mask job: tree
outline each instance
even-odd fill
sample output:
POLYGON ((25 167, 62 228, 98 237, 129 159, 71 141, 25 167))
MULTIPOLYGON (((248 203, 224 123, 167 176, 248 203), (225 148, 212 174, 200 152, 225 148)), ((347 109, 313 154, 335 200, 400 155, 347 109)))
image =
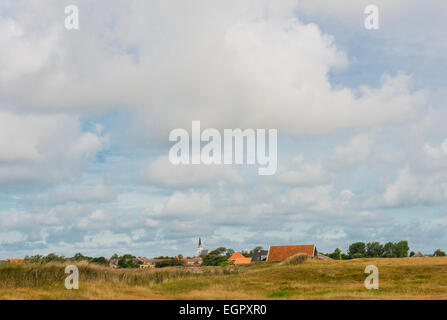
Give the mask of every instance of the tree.
POLYGON ((384 246, 384 250, 383 255, 385 255, 387 257, 395 257, 394 248, 395 245, 391 242, 387 242, 384 246))
POLYGON ((441 249, 437 249, 434 253, 434 256, 446 256, 446 253, 445 252, 440 250, 441 249))
POLYGON ((353 258, 358 258, 365 257, 366 255, 366 247, 365 243, 361 242, 357 242, 352 244, 349 246, 348 254, 353 258))
POLYGON ((139 264, 136 261, 136 257, 130 254, 124 254, 124 255, 119 257, 118 259, 117 266, 120 268, 139 268, 139 264))
POLYGON ((234 250, 225 248, 226 247, 219 247, 208 254, 202 257, 202 265, 205 266, 217 266, 224 265, 227 260, 234 252, 234 250))
POLYGON ((416 254, 415 253, 414 251, 411 251, 409 256, 412 257, 416 254))
POLYGON ((71 260, 76 261, 89 260, 89 257, 84 256, 82 253, 79 252, 75 254, 71 259, 71 260))
POLYGON ((409 246, 408 245, 408 241, 407 241, 404 240, 400 241, 394 245, 394 251, 396 256, 399 257, 408 257, 409 246))
POLYGON ((366 255, 369 257, 377 257, 382 256, 383 252, 383 245, 376 241, 377 242, 368 242, 366 248, 366 255))
POLYGON ((337 248, 333 251, 334 252, 327 255, 328 256, 333 259, 336 260, 340 260, 341 258, 341 252, 340 248, 337 248))
POLYGON ((44 257, 43 258, 43 262, 47 263, 48 262, 65 262, 66 258, 63 256, 62 255, 60 256, 54 253, 51 253, 44 257))
POLYGON ((252 252, 248 252, 247 250, 242 250, 240 253, 245 257, 252 257, 252 252))
POLYGON ((103 257, 93 257, 95 258, 91 258, 90 257, 89 262, 99 264, 106 265, 108 264, 107 260, 103 257))
POLYGON ((170 258, 168 259, 167 259, 157 262, 155 265, 156 268, 159 268, 173 266, 180 266, 184 264, 184 261, 176 258, 170 258))
POLYGON ((34 263, 42 263, 43 261, 43 256, 38 254, 37 255, 31 256, 26 256, 24 260, 27 262, 34 263))

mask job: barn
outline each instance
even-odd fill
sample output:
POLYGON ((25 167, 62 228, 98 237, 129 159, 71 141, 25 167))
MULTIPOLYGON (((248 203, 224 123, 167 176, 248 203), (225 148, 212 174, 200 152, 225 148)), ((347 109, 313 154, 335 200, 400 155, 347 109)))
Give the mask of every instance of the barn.
POLYGON ((311 257, 316 257, 318 253, 315 245, 313 244, 311 245, 292 245, 274 246, 270 246, 269 252, 267 257, 267 261, 282 261, 288 258, 297 254, 306 254, 311 257))

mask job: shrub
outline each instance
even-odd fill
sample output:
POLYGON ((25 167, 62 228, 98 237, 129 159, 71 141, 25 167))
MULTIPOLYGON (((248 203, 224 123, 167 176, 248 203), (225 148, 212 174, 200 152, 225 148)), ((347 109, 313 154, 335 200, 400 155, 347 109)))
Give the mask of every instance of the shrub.
POLYGON ((301 253, 292 256, 288 258, 281 263, 284 265, 297 265, 302 264, 308 259, 308 255, 306 254, 301 253))
POLYGON ((156 263, 155 266, 156 268, 160 268, 174 266, 180 266, 184 264, 183 260, 182 260, 175 258, 170 258, 156 263))

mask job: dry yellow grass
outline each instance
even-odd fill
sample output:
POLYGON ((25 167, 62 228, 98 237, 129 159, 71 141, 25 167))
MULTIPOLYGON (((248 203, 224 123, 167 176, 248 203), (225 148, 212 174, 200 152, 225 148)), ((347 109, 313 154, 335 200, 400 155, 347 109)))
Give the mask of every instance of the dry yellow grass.
POLYGON ((199 268, 201 272, 184 268, 168 268, 161 270, 118 270, 92 265, 79 265, 80 273, 80 290, 65 290, 64 285, 64 265, 57 264, 43 265, 4 266, 0 266, 0 299, 447 299, 447 257, 431 257, 429 258, 386 258, 360 259, 341 261, 308 259, 303 263, 295 265, 263 263, 236 266, 199 268), (371 264, 379 267, 380 279, 380 290, 365 290, 364 281, 367 276, 364 272, 365 267, 371 264), (37 271, 38 282, 34 279, 37 271))

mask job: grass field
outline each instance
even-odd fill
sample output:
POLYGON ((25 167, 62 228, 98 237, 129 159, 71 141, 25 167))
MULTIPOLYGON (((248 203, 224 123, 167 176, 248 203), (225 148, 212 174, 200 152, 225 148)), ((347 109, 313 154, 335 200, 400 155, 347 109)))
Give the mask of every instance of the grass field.
POLYGON ((64 265, 60 264, 35 265, 31 264, 13 264, 0 266, 0 299, 447 299, 447 256, 425 258, 382 258, 358 259, 342 261, 326 260, 309 260, 297 265, 287 265, 283 263, 263 263, 225 267, 142 269, 113 269, 85 263, 78 264, 80 276, 79 283, 79 290, 66 290, 64 286, 64 265), (364 281, 367 276, 364 272, 365 267, 372 264, 379 268, 379 290, 365 290, 364 281))

